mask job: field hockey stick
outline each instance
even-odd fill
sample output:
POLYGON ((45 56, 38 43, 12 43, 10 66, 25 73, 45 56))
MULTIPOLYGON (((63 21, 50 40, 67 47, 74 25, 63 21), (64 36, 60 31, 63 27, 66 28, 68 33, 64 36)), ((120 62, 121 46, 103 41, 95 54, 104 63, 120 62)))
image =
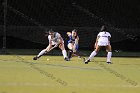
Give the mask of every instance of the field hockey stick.
POLYGON ((85 62, 86 58, 84 56, 87 56, 87 54, 83 52, 80 52, 81 55, 78 57, 83 61, 81 62, 85 62), (82 54, 83 56, 81 56, 82 54))
POLYGON ((81 62, 85 62, 86 58, 84 57, 80 57, 82 56, 78 57, 83 61, 81 62))
POLYGON ((78 58, 84 62, 85 61, 85 57, 83 57, 80 55, 76 55, 78 58))
POLYGON ((57 43, 54 47, 50 48, 47 52, 49 52, 58 46, 58 45, 57 43))

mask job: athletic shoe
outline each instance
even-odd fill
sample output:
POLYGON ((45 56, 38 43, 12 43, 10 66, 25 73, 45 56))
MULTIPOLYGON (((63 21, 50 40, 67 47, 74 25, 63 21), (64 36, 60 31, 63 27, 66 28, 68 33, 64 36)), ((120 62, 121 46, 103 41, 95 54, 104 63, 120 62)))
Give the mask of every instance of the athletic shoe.
POLYGON ((85 61, 85 64, 89 64, 87 63, 90 62, 90 60, 89 59, 85 61))
POLYGON ((70 61, 70 58, 67 58, 67 61, 70 61))
POLYGON ((38 57, 37 56, 32 59, 35 60, 36 60, 40 58, 38 57))
POLYGON ((107 62, 107 64, 113 64, 111 62, 107 62))
POLYGON ((70 59, 68 58, 64 58, 65 61, 70 61, 70 59))

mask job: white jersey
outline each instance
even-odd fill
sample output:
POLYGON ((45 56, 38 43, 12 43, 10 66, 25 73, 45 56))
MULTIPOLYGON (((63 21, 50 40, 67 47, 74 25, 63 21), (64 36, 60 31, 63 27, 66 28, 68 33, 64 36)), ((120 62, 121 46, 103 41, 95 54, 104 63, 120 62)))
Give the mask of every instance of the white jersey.
POLYGON ((49 42, 53 43, 51 44, 53 45, 58 44, 61 38, 61 36, 58 32, 54 32, 54 36, 49 35, 48 38, 49 42))
POLYGON ((108 38, 111 37, 110 33, 108 32, 101 32, 97 35, 99 39, 98 40, 98 45, 101 46, 105 46, 109 45, 109 41, 108 38))

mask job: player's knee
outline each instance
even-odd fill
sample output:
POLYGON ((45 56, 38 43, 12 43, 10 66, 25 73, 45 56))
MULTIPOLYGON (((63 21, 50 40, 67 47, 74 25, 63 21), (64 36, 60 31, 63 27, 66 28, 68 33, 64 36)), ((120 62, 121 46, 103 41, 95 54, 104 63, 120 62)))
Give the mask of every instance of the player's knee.
POLYGON ((60 49, 63 50, 65 49, 64 46, 59 46, 60 49))
POLYGON ((62 51, 66 49, 63 47, 60 48, 62 51))
POLYGON ((45 49, 43 49, 47 52, 52 48, 50 47, 48 47, 45 49))
POLYGON ((69 50, 73 50, 73 47, 69 46, 69 48, 68 46, 69 50))
POLYGON ((42 50, 45 52, 47 52, 47 48, 42 50))
POLYGON ((97 53, 100 52, 95 50, 96 54, 97 53))
POLYGON ((110 50, 106 51, 109 52, 113 52, 110 50))
POLYGON ((111 52, 112 51, 110 47, 109 46, 106 50, 106 52, 111 52))
POLYGON ((98 48, 97 47, 94 51, 97 53, 98 53, 100 49, 98 48))

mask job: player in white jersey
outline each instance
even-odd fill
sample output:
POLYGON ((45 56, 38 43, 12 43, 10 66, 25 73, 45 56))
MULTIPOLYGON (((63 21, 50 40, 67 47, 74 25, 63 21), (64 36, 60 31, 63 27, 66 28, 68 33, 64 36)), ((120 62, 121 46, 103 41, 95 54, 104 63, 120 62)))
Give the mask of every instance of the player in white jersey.
POLYGON ((109 32, 106 32, 107 30, 106 26, 103 25, 101 28, 101 32, 99 32, 99 34, 97 36, 95 45, 95 49, 91 54, 87 60, 86 59, 85 64, 89 64, 87 63, 90 62, 93 57, 97 54, 102 46, 105 46, 106 48, 107 53, 108 51, 107 56, 107 63, 110 64, 111 63, 111 59, 110 61, 112 55, 110 41, 111 36, 109 32))
POLYGON ((62 50, 62 53, 65 60, 67 61, 67 53, 64 46, 64 41, 60 34, 57 32, 52 31, 54 30, 50 30, 48 34, 50 34, 48 36, 49 44, 46 49, 43 49, 37 56, 33 58, 33 60, 37 60, 38 59, 43 55, 55 48, 58 47, 62 50))

